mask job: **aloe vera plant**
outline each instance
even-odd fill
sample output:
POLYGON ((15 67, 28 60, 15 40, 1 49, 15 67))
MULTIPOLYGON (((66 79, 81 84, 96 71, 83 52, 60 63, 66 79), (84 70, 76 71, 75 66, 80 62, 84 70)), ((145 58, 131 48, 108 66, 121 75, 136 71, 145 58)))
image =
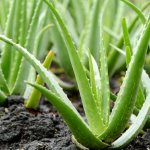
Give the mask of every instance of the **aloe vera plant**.
MULTIPOLYGON (((8 1, 2 0, 0 3, 1 3, 2 11, 4 11, 0 13, 1 17, 0 18, 3 19, 3 23, 1 20, 1 28, 4 29, 4 28, 5 27, 4 34, 10 38, 11 38, 16 42, 27 48, 31 53, 40 58, 38 49, 42 48, 43 52, 42 57, 44 56, 46 52, 46 48, 45 47, 48 43, 43 42, 42 44, 41 39, 45 32, 43 32, 51 27, 51 25, 47 25, 47 22, 46 17, 47 11, 44 7, 42 0, 38 0, 35 4, 34 0, 33 2, 27 2, 27 0, 16 0, 8 1), (31 7, 31 10, 26 11, 28 7, 31 7), (7 13, 8 11, 8 17, 4 17, 7 13), (5 26, 4 26, 5 22, 6 22, 6 26, 5 26), (4 20, 7 18, 7 21, 4 20), (9 11, 7 10, 9 7, 9 11), (40 46, 37 45, 40 44, 40 46), (34 43, 32 42, 35 41, 34 43)), ((2 94, 0 94, 3 98, 3 102, 5 101, 3 95, 5 95, 5 99, 8 95, 15 94, 22 94, 27 93, 24 95, 30 95, 25 91, 29 91, 25 86, 24 80, 26 79, 30 79, 32 81, 36 80, 35 79, 35 70, 33 70, 29 64, 24 59, 21 54, 16 51, 11 51, 9 50, 14 48, 5 44, 1 47, 0 68, 0 77, 1 81, 0 90, 2 94)))
MULTIPOLYGON (((32 83, 28 83, 45 95, 48 99, 48 101, 54 105, 62 116, 70 129, 77 143, 79 143, 88 148, 95 149, 103 149, 107 147, 114 148, 120 148, 124 146, 129 142, 139 133, 141 129, 144 125, 147 119, 150 110, 149 95, 149 84, 145 81, 150 79, 144 74, 142 75, 143 67, 149 41, 150 23, 150 18, 147 19, 145 25, 143 26, 143 30, 128 67, 127 72, 119 93, 116 100, 115 105, 110 114, 110 93, 108 83, 108 75, 106 59, 106 50, 104 45, 103 36, 103 13, 101 14, 100 19, 100 38, 101 36, 100 45, 100 52, 99 56, 101 69, 100 70, 97 64, 90 51, 88 55, 89 59, 89 65, 90 73, 88 78, 87 73, 81 61, 76 48, 72 39, 64 23, 59 14, 52 4, 47 0, 43 0, 47 5, 53 15, 56 19, 60 29, 60 32, 66 45, 68 53, 75 76, 78 86, 83 104, 84 109, 87 121, 85 122, 83 118, 82 118, 61 88, 51 72, 47 71, 42 65, 29 51, 5 36, 0 35, 0 39, 10 45, 11 45, 16 49, 12 49, 12 51, 16 50, 24 56, 32 65, 39 74, 43 80, 43 81, 47 83, 49 90, 42 86, 37 84, 32 83), (135 105, 139 84, 140 86, 141 75, 144 76, 143 85, 147 92, 146 99, 138 115, 132 125, 123 133, 130 118, 132 114, 135 105)), ((107 4, 106 0, 102 12, 103 12, 107 4)), ((4 87, 4 89, 8 89, 4 87)))

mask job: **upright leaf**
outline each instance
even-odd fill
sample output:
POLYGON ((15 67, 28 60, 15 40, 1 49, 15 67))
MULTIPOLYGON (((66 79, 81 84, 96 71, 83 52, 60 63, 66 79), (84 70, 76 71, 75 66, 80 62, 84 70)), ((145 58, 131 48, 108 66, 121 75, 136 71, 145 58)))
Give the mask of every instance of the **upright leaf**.
POLYGON ((110 98, 109 81, 108 70, 107 63, 107 59, 106 50, 104 45, 103 36, 103 22, 105 10, 108 4, 109 0, 106 0, 103 5, 102 12, 101 10, 100 23, 100 69, 101 83, 101 87, 99 92, 101 92, 101 98, 102 96, 101 103, 101 112, 104 124, 108 125, 109 121, 110 107, 110 98))
POLYGON ((140 81, 142 71, 144 63, 145 57, 147 50, 148 45, 150 36, 149 37, 150 27, 150 18, 149 18, 146 24, 143 28, 143 32, 136 48, 136 49, 135 53, 134 53, 130 64, 127 71, 124 81, 119 93, 114 107, 112 112, 109 125, 105 132, 101 135, 101 138, 107 141, 112 141, 119 136, 120 133, 124 130, 127 123, 133 110, 135 102, 138 89, 140 81))
POLYGON ((68 52, 71 62, 74 72, 77 82, 80 92, 83 103, 83 104, 87 119, 91 129, 94 133, 94 134, 98 134, 102 132, 104 128, 103 124, 98 112, 97 108, 92 92, 83 67, 82 63, 81 63, 75 47, 71 38, 63 22, 58 13, 51 3, 50 3, 46 0, 44 0, 51 10, 51 11, 57 20, 61 29, 61 32, 66 44, 68 52), (93 116, 94 114, 94 118, 93 116))

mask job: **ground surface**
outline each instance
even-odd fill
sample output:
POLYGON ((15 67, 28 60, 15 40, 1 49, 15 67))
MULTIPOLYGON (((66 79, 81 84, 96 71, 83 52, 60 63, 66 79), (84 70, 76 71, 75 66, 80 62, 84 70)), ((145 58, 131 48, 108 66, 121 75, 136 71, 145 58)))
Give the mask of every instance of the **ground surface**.
MULTIPOLYGON (((42 103, 38 111, 32 111, 26 110, 23 106, 23 100, 19 97, 10 97, 8 103, 5 107, 0 107, 0 150, 55 150, 77 150, 76 146, 72 143, 71 138, 70 132, 57 113, 54 108, 47 103, 42 103)), ((147 131, 144 136, 140 136, 128 146, 125 150, 148 150, 148 147, 150 147, 150 131, 147 131)), ((81 104, 76 103, 76 106, 80 108, 79 105, 81 104)))

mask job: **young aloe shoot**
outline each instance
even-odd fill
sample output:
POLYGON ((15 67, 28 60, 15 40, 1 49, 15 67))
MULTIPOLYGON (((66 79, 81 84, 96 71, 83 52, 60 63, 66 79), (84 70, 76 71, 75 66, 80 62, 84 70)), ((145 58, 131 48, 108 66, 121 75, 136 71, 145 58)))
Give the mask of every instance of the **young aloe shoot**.
MULTIPOLYGON (((37 89, 33 88, 31 93, 28 99, 28 100, 25 101, 25 107, 27 108, 31 108, 36 109, 38 107, 41 96, 41 94, 37 89)), ((47 69, 50 67, 52 60, 54 56, 54 52, 52 51, 50 51, 46 57, 43 63, 43 66, 47 69)), ((40 85, 44 85, 44 83, 40 76, 38 75, 36 80, 35 83, 40 85)))

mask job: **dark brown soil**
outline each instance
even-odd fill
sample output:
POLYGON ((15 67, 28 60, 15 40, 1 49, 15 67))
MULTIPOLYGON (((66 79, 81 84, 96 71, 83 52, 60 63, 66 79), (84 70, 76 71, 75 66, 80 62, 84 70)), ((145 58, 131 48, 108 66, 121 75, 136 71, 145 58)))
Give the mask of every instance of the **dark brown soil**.
MULTIPOLYGON (((76 146, 72 143, 71 139, 71 135, 67 127, 57 113, 53 107, 49 104, 45 102, 41 103, 40 107, 38 111, 30 111, 25 109, 23 105, 23 99, 20 97, 14 97, 14 96, 9 98, 8 103, 5 107, 0 107, 0 150, 55 150, 77 150, 76 146)), ((149 147, 150 149, 150 131, 147 131, 144 136, 140 136, 135 140, 126 148, 123 150, 148 150, 149 147)), ((81 105, 77 103, 76 102, 76 106, 78 107, 81 105)))

